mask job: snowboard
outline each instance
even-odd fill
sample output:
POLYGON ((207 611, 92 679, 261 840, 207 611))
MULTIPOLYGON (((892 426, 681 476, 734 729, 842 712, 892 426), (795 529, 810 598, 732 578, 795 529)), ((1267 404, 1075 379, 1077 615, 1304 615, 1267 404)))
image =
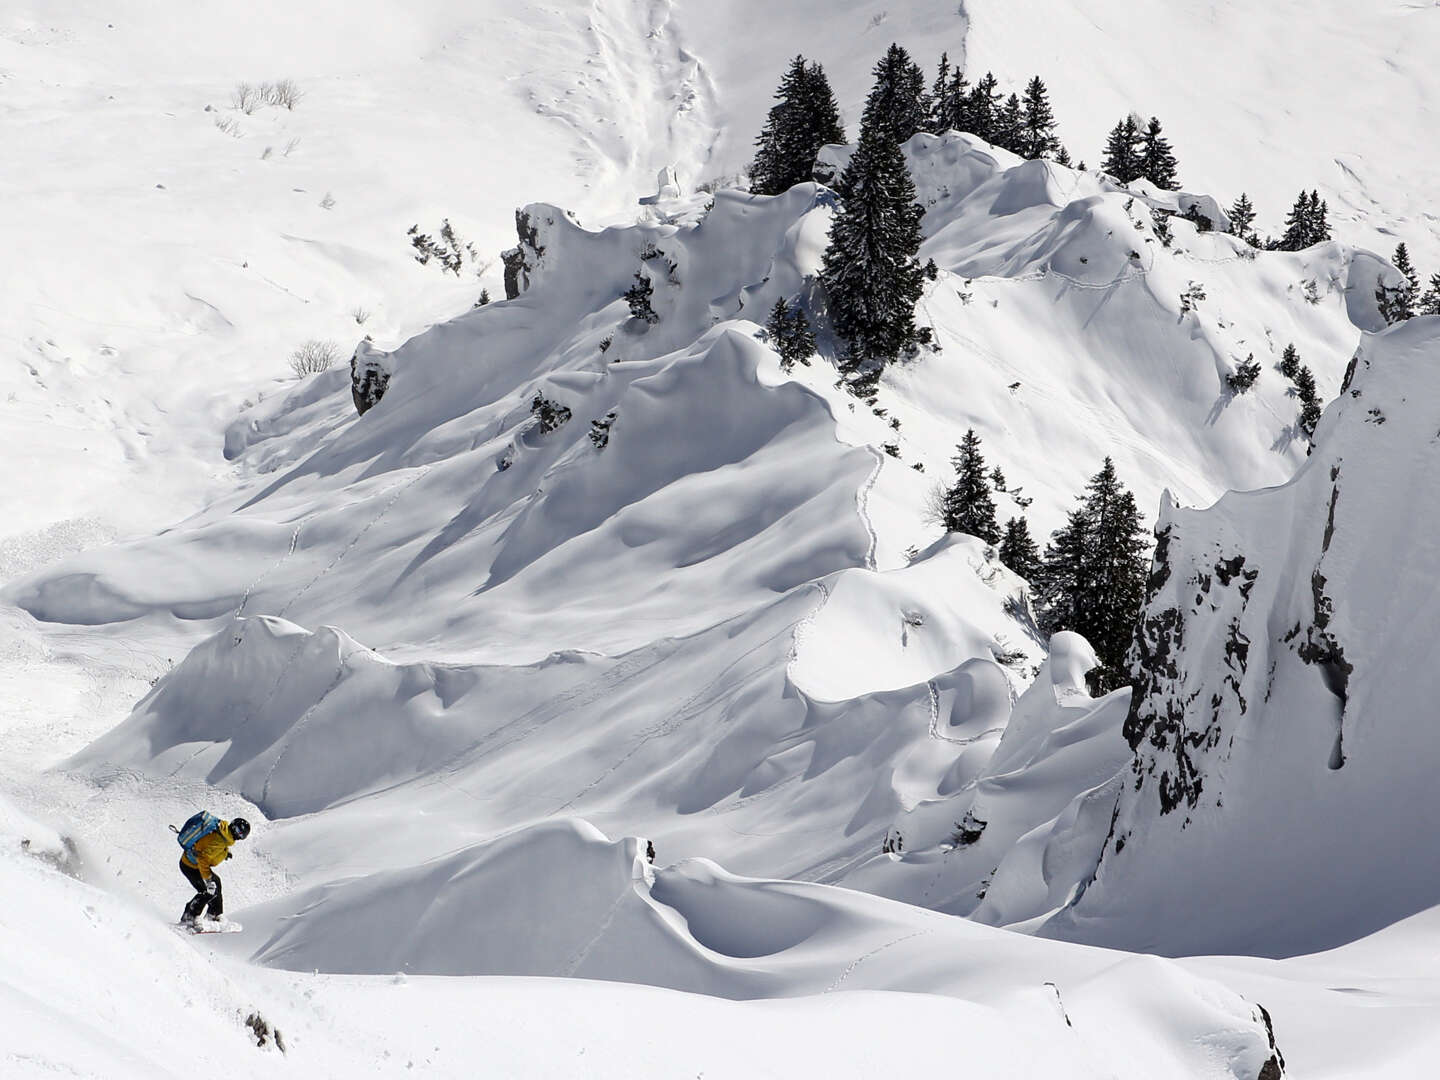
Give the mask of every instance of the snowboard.
POLYGON ((244 928, 239 923, 224 919, 215 923, 203 917, 192 924, 177 923, 177 928, 180 932, 194 934, 232 933, 239 932, 244 928))

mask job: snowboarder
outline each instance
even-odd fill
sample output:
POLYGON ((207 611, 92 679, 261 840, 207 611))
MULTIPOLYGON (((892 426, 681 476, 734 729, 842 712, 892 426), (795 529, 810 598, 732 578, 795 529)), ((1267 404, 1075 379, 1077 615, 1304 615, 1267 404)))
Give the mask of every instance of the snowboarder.
POLYGON ((193 818, 178 832, 184 849, 179 865, 182 873, 197 892, 186 905, 180 921, 182 926, 194 927, 198 917, 208 909, 208 920, 218 922, 223 914, 223 896, 221 879, 212 869, 230 857, 232 843, 246 838, 250 831, 249 822, 238 817, 228 822, 218 819, 203 811, 193 818), (188 843, 184 843, 195 830, 200 834, 188 843))

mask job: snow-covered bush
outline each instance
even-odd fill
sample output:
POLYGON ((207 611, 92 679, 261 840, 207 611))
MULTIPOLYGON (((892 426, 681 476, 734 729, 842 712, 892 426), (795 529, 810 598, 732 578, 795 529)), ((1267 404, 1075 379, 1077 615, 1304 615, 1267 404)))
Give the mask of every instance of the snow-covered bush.
POLYGON ((1252 353, 1231 372, 1227 374, 1226 381, 1231 390, 1238 394, 1246 392, 1254 385, 1260 373, 1260 363, 1255 360, 1252 353))
POLYGON ((264 104, 272 105, 292 111, 304 95, 296 82, 292 79, 287 78, 272 82, 261 83, 258 92, 260 97, 264 104))
POLYGON ((231 92, 231 107, 249 116, 263 103, 258 88, 248 82, 238 82, 231 92))
POLYGON ((415 260, 422 265, 428 265, 432 259, 439 263, 443 270, 453 273, 458 277, 467 259, 473 263, 478 261, 478 254, 473 243, 462 240, 446 217, 439 230, 439 241, 419 231, 418 224, 412 225, 407 232, 413 249, 415 260))
POLYGON ((587 435, 597 450, 603 450, 608 444, 610 436, 610 430, 616 417, 616 412, 612 410, 606 414, 604 418, 591 421, 591 429, 587 435))
POLYGON ((538 390, 531 403, 530 412, 539 419, 539 429, 542 434, 547 434, 557 429, 572 417, 571 409, 547 398, 538 390))
POLYGON ((326 370, 333 366, 339 357, 338 346, 332 341, 317 339, 310 339, 298 346, 292 353, 290 359, 290 368, 297 378, 303 378, 326 370))
POLYGON ((651 325, 659 322, 659 316, 653 309, 651 302, 653 287, 647 275, 641 271, 636 271, 634 284, 623 294, 633 317, 651 325))

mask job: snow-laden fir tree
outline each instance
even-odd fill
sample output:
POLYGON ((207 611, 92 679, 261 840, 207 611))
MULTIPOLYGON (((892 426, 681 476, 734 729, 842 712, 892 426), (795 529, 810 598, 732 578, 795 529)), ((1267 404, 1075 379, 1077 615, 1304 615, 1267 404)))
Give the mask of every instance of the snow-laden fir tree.
POLYGON ((1320 199, 1316 190, 1307 193, 1302 190, 1287 217, 1285 233, 1275 246, 1278 250, 1298 251, 1332 239, 1328 222, 1328 204, 1320 199))
POLYGON ((944 498, 944 526, 948 531, 968 533, 992 544, 998 543, 1000 536, 979 438, 973 429, 968 429, 957 449, 957 455, 951 459, 956 475, 955 482, 946 490, 944 498))
POLYGON ((810 180, 816 155, 824 144, 846 142, 832 88, 820 65, 807 62, 803 56, 796 55, 774 94, 776 101, 756 142, 756 155, 751 167, 751 190, 759 194, 779 195, 795 184, 810 180))
POLYGON ((782 371, 790 372, 796 362, 808 366, 816 348, 815 337, 803 309, 798 304, 791 308, 783 298, 777 300, 766 325, 772 348, 779 354, 782 371))
POLYGON ((1440 271, 1431 275, 1428 289, 1420 301, 1420 313, 1426 315, 1435 315, 1440 316, 1440 271))
POLYGON ((931 108, 923 73, 901 46, 893 43, 873 70, 874 83, 862 115, 862 130, 868 126, 897 144, 904 143, 913 135, 926 129, 929 125, 931 108))
POLYGON ((839 367, 857 394, 873 391, 885 366, 917 342, 913 311, 924 287, 925 271, 916 257, 921 241, 920 224, 923 213, 903 153, 893 137, 893 129, 879 121, 862 123, 858 145, 838 183, 844 198, 832 221, 820 279, 827 293, 830 318, 836 334, 846 343, 839 367))
POLYGON ((1232 205, 1229 211, 1232 234, 1248 244, 1254 245, 1256 239, 1252 230, 1256 214, 1253 204, 1246 193, 1242 192, 1232 205))
POLYGON ((988 142, 995 143, 1000 111, 1003 99, 998 89, 998 79, 988 70, 983 77, 976 82, 968 97, 968 113, 969 127, 960 130, 967 130, 988 142))
POLYGON ((1308 366, 1301 364, 1294 379, 1298 398, 1301 405, 1297 425, 1301 434, 1313 443, 1315 431, 1322 414, 1322 410, 1313 375, 1308 366))
POLYGON ((1112 129, 1107 137, 1100 168, 1122 184, 1129 184, 1144 175, 1140 147, 1140 132, 1133 116, 1127 116, 1112 129))
POLYGON ((1048 89, 1037 74, 1027 84, 1024 94, 1021 148, 1020 154, 1027 159, 1047 157, 1057 153, 1061 148, 1056 132, 1056 120, 1048 98, 1048 89))
POLYGON ((1009 519, 1005 525, 998 552, 1001 563, 1026 581, 1034 581, 1041 567, 1041 562, 1038 549, 1030 533, 1027 520, 1022 516, 1009 519))
POLYGON ((1299 355, 1293 343, 1289 343, 1283 351, 1279 369, 1283 376, 1293 382, 1297 379, 1301 365, 1299 355))
POLYGON ((950 129, 950 122, 951 107, 949 95, 952 81, 952 69, 948 59, 948 52, 942 52, 937 71, 930 93, 931 112, 927 130, 935 134, 940 134, 950 129))
POLYGON ((1402 241, 1395 250, 1392 262, 1404 279, 1402 283, 1395 285, 1386 285, 1383 277, 1377 279, 1375 294, 1380 313, 1389 326, 1415 317, 1419 291, 1419 278, 1411 262, 1406 245, 1402 241))
POLYGON ((1019 95, 1012 93, 1005 100, 997 116, 994 144, 1022 156, 1024 137, 1024 117, 1022 104, 1019 95))
MULTIPOLYGON (((943 91, 935 92, 930 117, 930 127, 935 134, 945 131, 970 131, 972 126, 969 117, 971 86, 963 71, 958 66, 950 69, 943 91)), ((949 56, 940 56, 940 68, 944 74, 949 65, 949 56)), ((937 78, 935 84, 939 88, 941 82, 937 78)))
POLYGON ((1179 187, 1178 172, 1178 162, 1169 143, 1162 134, 1161 122, 1152 115, 1141 138, 1139 167, 1141 175, 1162 190, 1174 190, 1179 187))
POLYGON ((1041 628, 1049 633, 1070 629, 1086 636, 1102 664, 1089 677, 1098 691, 1108 691, 1124 684, 1124 662, 1143 599, 1148 562, 1146 556, 1147 544, 1134 497, 1120 482, 1111 459, 1107 457, 1100 472, 1090 480, 1080 503, 1047 546, 1036 581, 1041 628))

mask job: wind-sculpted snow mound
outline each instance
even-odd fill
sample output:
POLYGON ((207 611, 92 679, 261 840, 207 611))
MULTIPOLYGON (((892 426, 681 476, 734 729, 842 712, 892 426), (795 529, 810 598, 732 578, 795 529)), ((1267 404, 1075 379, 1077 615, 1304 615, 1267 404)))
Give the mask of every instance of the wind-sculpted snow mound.
POLYGON ((160 537, 92 554, 14 588, 17 603, 47 621, 91 623, 158 613, 199 620, 237 611, 279 614, 310 625, 331 621, 383 642, 442 639, 459 652, 478 646, 494 657, 535 660, 552 650, 539 641, 608 651, 631 647, 663 633, 689 633, 838 568, 861 562, 871 539, 856 512, 856 491, 875 468, 871 454, 839 444, 827 403, 795 383, 766 387, 758 370, 774 357, 747 336, 719 327, 683 350, 651 360, 611 364, 596 350, 580 369, 539 377, 514 370, 502 379, 505 340, 521 356, 536 314, 513 306, 499 312, 493 336, 449 326, 397 378, 373 418, 341 429, 262 488, 160 537), (529 409, 537 394, 568 411, 569 420, 547 432, 529 409), (478 367, 465 350, 483 346, 495 348, 478 367), (603 448, 592 437, 591 417, 603 424, 603 448))
MULTIPOLYGON (((1024 603, 1025 583, 999 564, 982 540, 956 535, 940 542, 909 566, 882 573, 860 568, 842 571, 829 586, 825 603, 796 636, 796 655, 789 674, 798 688, 817 700, 838 701, 921 683, 970 659, 1001 655, 1015 668, 1044 659, 1040 644, 1023 634, 1018 623, 1013 626, 1014 639, 994 635, 1024 603)), ((1023 685, 1020 672, 1011 672, 1017 687, 1023 685)))
POLYGON ((1440 686, 1430 652, 1440 633, 1440 610, 1415 584, 1440 577, 1440 555, 1430 538, 1440 507, 1435 486, 1437 363, 1440 358, 1440 319, 1421 318, 1364 341, 1351 366, 1343 392, 1322 418, 1315 453, 1292 482, 1281 488, 1229 495, 1206 512, 1166 507, 1132 666, 1138 688, 1123 730, 1134 754, 1113 810, 1113 828, 1078 900, 1046 926, 1049 933, 1169 952, 1253 951, 1271 955, 1310 951, 1352 939, 1440 900, 1440 873, 1431 857, 1440 755, 1426 723, 1440 686))
MULTIPOLYGON (((1068 900, 1076 882, 1058 869, 1076 861, 1046 846, 1059 821, 1071 826, 1065 835, 1071 846, 1089 854, 1088 870, 1104 840, 1116 776, 1131 757, 1121 733, 1130 693, 1125 689, 1095 700, 1086 689, 1085 674, 1096 665, 1094 652, 1082 636, 1064 631, 1051 638, 1050 654, 1031 685, 997 726, 941 731, 941 737, 958 745, 951 770, 927 798, 914 800, 893 822, 904 843, 898 851, 875 856, 851 872, 846 884, 996 925, 1023 922, 1054 911, 1068 900), (1101 790, 1111 792, 1100 834, 1077 834, 1073 821, 1101 790), (1035 866, 1037 844, 1046 865, 1035 866)), ((977 701, 972 687, 957 687, 972 692, 956 696, 956 703, 977 701)), ((956 674, 970 675, 965 664, 956 674)))
POLYGON ((727 998, 790 997, 830 991, 897 990, 941 994, 991 1006, 1043 1042, 1067 1031, 1080 1062, 1108 1065, 1118 1077, 1177 1075, 1254 1080, 1274 1053, 1262 1011, 1233 993, 1164 961, 1127 959, 1098 950, 1023 938, 848 891, 816 885, 738 877, 701 858, 662 868, 646 862, 644 842, 631 837, 614 843, 585 822, 561 819, 423 863, 314 886, 245 913, 247 932, 220 947, 253 952, 260 963, 296 970, 359 974, 540 975, 638 982, 727 998))

